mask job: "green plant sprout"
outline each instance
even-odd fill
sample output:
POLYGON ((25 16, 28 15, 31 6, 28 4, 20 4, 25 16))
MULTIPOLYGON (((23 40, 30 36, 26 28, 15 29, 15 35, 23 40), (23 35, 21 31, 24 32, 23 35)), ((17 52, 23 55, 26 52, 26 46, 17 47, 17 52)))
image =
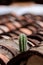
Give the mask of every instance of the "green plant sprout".
POLYGON ((20 34, 19 39, 19 46, 20 52, 22 52, 26 51, 26 50, 27 38, 25 34, 20 34))

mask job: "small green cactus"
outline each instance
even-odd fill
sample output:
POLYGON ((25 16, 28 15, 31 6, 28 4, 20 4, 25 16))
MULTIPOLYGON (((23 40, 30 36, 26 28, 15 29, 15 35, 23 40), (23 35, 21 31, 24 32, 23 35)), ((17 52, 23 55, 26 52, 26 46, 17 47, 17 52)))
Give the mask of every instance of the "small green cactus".
POLYGON ((25 34, 20 34, 19 39, 19 44, 20 52, 22 52, 26 51, 26 50, 27 38, 25 34))

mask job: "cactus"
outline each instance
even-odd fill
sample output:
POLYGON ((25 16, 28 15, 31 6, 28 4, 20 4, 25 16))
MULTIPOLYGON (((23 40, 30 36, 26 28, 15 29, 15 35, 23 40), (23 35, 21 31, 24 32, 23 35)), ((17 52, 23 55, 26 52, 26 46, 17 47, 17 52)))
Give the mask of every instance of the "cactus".
POLYGON ((25 34, 20 34, 19 39, 19 44, 20 52, 22 52, 26 51, 26 50, 27 38, 25 34))

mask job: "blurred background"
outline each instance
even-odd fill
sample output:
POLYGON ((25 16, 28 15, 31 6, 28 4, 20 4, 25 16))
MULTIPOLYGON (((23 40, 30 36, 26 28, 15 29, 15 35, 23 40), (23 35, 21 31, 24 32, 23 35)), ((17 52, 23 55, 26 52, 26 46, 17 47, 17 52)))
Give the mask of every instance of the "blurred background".
POLYGON ((43 0, 0 0, 0 5, 9 5, 13 3, 20 2, 32 2, 36 3, 43 4, 43 0))

